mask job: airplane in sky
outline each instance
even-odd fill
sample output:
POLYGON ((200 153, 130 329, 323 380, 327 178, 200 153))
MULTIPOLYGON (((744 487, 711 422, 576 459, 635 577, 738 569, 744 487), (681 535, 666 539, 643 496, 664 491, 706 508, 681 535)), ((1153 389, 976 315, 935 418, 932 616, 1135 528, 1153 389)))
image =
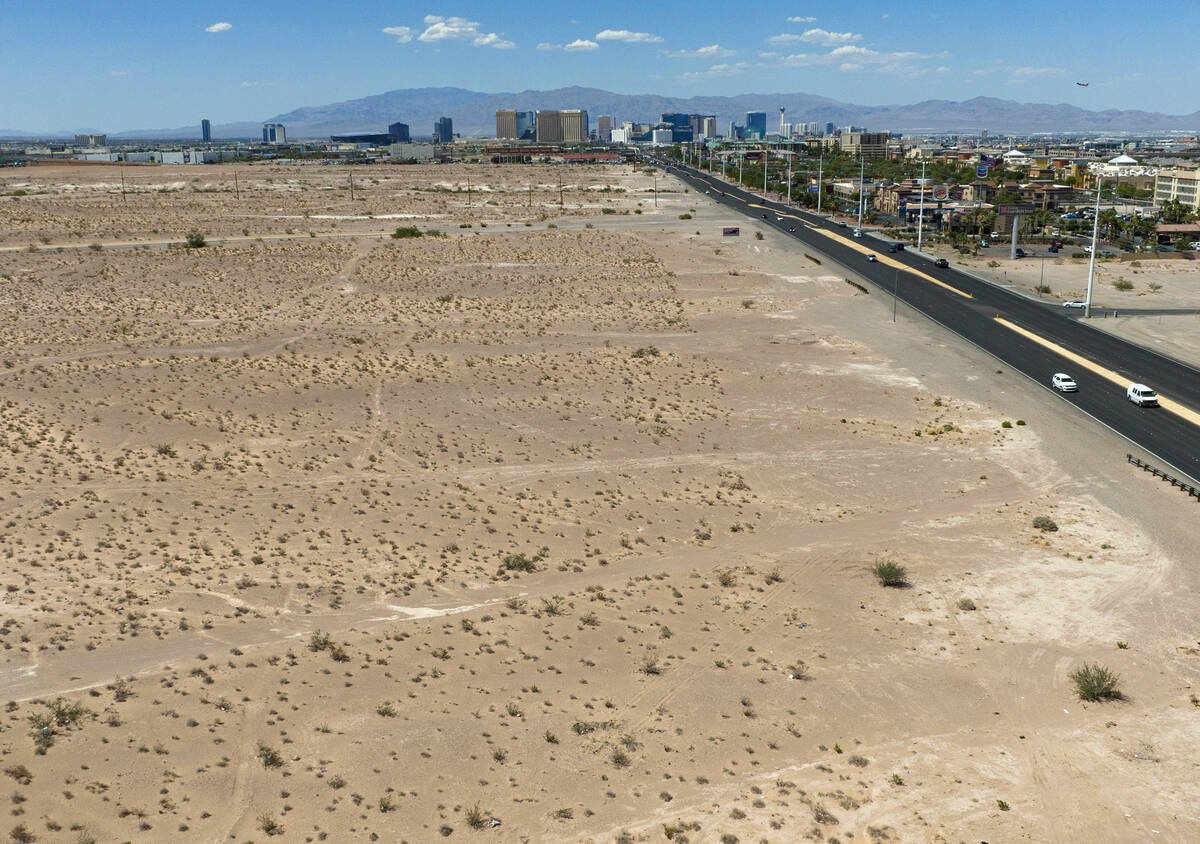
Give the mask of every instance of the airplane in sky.
POLYGON ((1084 87, 1088 87, 1090 83, 1088 82, 1077 82, 1075 83, 1077 86, 1084 87))

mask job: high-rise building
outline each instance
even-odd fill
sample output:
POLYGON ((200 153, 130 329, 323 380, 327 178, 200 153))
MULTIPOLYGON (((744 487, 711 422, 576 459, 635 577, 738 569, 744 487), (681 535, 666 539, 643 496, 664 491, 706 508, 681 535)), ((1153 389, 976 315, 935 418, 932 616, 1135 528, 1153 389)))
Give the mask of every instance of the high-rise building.
POLYGON ((842 151, 854 157, 862 157, 866 159, 876 159, 885 158, 887 154, 887 144, 891 137, 891 132, 878 132, 874 133, 857 131, 848 131, 841 134, 839 140, 839 144, 842 151))
POLYGON ((598 118, 597 131, 598 139, 602 142, 607 142, 611 141, 612 122, 612 117, 608 115, 600 115, 598 118))
POLYGON ((286 130, 284 124, 266 123, 263 124, 262 137, 263 143, 268 144, 286 144, 286 130))
POLYGON ((755 139, 763 139, 766 135, 766 112, 748 112, 746 115, 746 121, 745 130, 747 137, 755 139))
POLYGON ((515 139, 518 137, 516 124, 516 115, 517 113, 515 109, 503 109, 495 111, 495 137, 498 139, 515 139))
POLYGON ((706 116, 702 118, 699 137, 703 139, 711 139, 717 137, 717 124, 715 116, 706 116))
POLYGON ((563 138, 559 110, 537 110, 536 115, 536 141, 540 144, 561 142, 563 138))
POLYGON ((202 143, 211 143, 211 125, 209 119, 206 118, 201 120, 201 125, 202 143))
POLYGON ((660 123, 669 124, 671 128, 688 128, 690 125, 690 115, 683 113, 662 113, 660 123))
POLYGON ((824 127, 824 136, 830 136, 834 135, 835 131, 835 125, 831 122, 827 122, 824 127))
POLYGON ((433 133, 433 139, 434 143, 449 144, 453 143, 453 132, 452 119, 444 116, 435 122, 433 133))
POLYGON ((566 143, 577 143, 586 142, 589 138, 589 122, 587 110, 568 109, 559 111, 561 127, 562 141, 566 143))
POLYGON ((410 127, 406 123, 396 122, 388 125, 388 134, 395 139, 392 143, 411 143, 410 127))
POLYGON ((536 136, 536 114, 532 111, 522 111, 518 110, 516 113, 516 138, 523 140, 534 140, 536 136))

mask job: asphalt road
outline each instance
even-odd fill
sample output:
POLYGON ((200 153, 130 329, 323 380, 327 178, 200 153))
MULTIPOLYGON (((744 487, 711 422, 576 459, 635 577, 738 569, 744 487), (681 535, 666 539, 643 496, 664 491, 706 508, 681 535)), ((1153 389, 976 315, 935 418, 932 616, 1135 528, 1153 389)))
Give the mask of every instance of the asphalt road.
POLYGON ((1200 485, 1200 424, 1163 408, 1140 408, 1127 401, 1124 387, 1000 323, 997 316, 1125 378, 1148 385, 1191 411, 1200 411, 1200 371, 1186 364, 1090 327, 1076 311, 1028 298, 952 268, 936 268, 931 260, 910 252, 887 253, 888 242, 869 237, 851 239, 852 231, 817 215, 774 202, 722 182, 719 178, 668 163, 670 171, 699 191, 712 191, 709 198, 783 232, 863 277, 889 296, 895 291, 901 301, 995 356, 1010 368, 1028 376, 1048 388, 1052 373, 1067 372, 1078 382, 1079 392, 1057 395, 1142 447, 1149 455, 1137 455, 1165 469, 1167 463, 1200 485), (866 256, 843 238, 900 264, 902 269, 866 260, 866 256), (923 277, 928 275, 971 296, 966 298, 923 277), (776 212, 792 216, 778 220, 776 212))

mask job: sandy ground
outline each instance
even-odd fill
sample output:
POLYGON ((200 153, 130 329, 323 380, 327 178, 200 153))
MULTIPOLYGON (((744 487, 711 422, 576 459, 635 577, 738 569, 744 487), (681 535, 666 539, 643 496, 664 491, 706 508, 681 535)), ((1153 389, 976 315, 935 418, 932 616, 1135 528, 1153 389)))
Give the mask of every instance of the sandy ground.
POLYGON ((224 192, 226 170, 142 168, 124 202, 108 171, 36 169, 4 178, 0 229, 17 245, 0 275, 3 575, 0 752, 12 808, 6 831, 47 841, 452 840, 535 841, 1186 841, 1199 837, 1200 636, 1192 607, 1197 504, 1124 464, 1125 442, 1072 413, 1066 403, 932 325, 846 283, 847 273, 674 184, 654 202, 648 177, 629 168, 463 167, 356 168, 354 201, 344 168, 275 166, 239 170, 240 200, 224 192), (1093 661, 1120 672, 1123 701, 1081 703, 1067 673, 1093 661), (189 232, 242 239, 200 249, 110 247, 189 232), (880 587, 869 568, 887 558, 907 567, 907 588, 880 587), (395 240, 375 233, 407 221, 448 235, 395 240), (1034 530, 1037 515, 1051 516, 1059 531, 1034 530), (741 224, 741 238, 719 237, 725 222, 741 224))

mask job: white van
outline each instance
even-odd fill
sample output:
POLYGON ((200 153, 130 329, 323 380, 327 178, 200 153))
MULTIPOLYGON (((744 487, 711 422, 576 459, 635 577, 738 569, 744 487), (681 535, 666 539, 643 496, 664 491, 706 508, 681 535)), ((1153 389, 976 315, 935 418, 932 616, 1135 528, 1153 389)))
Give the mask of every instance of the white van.
POLYGON ((1127 399, 1131 402, 1141 407, 1158 405, 1158 398, 1155 392, 1147 386, 1142 384, 1134 383, 1127 388, 1127 399))

